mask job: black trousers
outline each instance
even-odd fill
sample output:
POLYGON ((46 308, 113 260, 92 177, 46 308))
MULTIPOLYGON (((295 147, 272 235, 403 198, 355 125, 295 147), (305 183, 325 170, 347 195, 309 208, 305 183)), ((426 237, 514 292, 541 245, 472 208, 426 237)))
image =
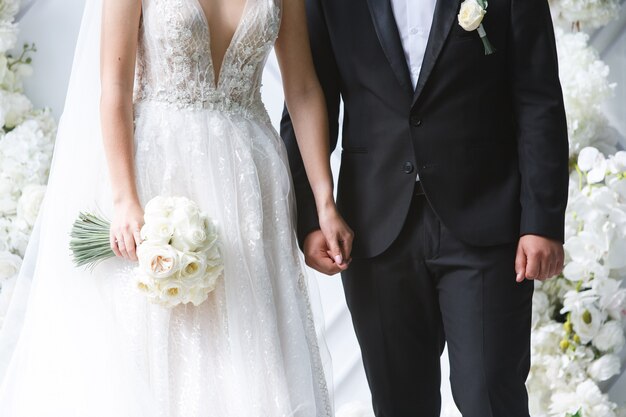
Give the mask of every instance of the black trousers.
POLYGON ((355 259, 343 276, 344 289, 360 346, 377 417, 439 417, 441 405, 440 386, 440 357, 446 341, 448 345, 453 398, 464 417, 529 417, 525 384, 530 365, 530 330, 533 283, 528 281, 521 283, 515 281, 514 263, 516 244, 487 247, 472 247, 456 239, 437 218, 422 193, 416 192, 409 216, 400 236, 386 252, 372 259, 355 259))

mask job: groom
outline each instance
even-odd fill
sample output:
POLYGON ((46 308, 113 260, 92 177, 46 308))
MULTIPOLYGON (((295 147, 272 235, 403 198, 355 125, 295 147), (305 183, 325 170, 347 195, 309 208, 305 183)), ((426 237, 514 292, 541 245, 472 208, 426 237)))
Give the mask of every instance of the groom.
POLYGON ((344 102, 342 159, 338 187, 338 206, 355 235, 351 267, 331 263, 318 225, 316 209, 288 115, 283 118, 282 134, 288 149, 297 198, 299 239, 309 265, 329 275, 343 270, 343 282, 378 417, 434 417, 440 414, 440 358, 444 342, 448 343, 453 397, 464 417, 529 417, 525 385, 530 363, 530 329, 533 280, 543 280, 560 273, 563 263, 563 235, 568 179, 568 153, 567 132, 552 25, 547 0, 491 0, 480 30, 467 26, 480 20, 479 4, 468 0, 466 15, 460 16, 461 0, 306 0, 309 30, 317 72, 326 96, 330 122, 331 150, 337 144, 340 97, 344 102), (496 50, 487 56, 480 34, 486 36, 496 50))

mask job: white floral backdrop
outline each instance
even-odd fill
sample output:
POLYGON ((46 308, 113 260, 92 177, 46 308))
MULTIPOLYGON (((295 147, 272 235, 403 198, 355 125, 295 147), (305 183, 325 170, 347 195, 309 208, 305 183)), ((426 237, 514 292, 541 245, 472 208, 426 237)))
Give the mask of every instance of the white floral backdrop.
POLYGON ((0 214, 0 320, 3 315, 10 298, 14 276, 18 272, 44 193, 51 161, 55 131, 55 123, 48 110, 37 109, 23 92, 23 79, 32 73, 31 56, 35 51, 34 45, 26 43, 18 47, 18 26, 13 20, 19 9, 19 1, 3 0, 0 4, 0 127, 0 214))
MULTIPOLYGON (((626 374, 621 373, 626 354, 624 348, 624 315, 626 295, 621 283, 626 276, 626 153, 622 152, 626 130, 626 14, 618 0, 550 0, 555 18, 557 39, 570 136, 571 175, 569 208, 567 215, 566 270, 558 278, 537 287, 533 311, 532 368, 528 383, 533 417, 608 417, 626 415, 622 406, 626 405, 626 374)), ((12 277, 17 270, 43 193, 54 137, 54 123, 50 115, 60 116, 84 0, 23 0, 20 5, 18 0, 0 0, 0 123, 0 230, 0 317, 10 295, 12 277), (35 58, 35 74, 31 77, 30 55, 35 58), (12 20, 16 14, 20 20, 21 34, 12 20), (38 51, 33 55, 30 41, 36 41, 38 51), (52 111, 37 109, 49 107, 52 111), (22 94, 24 84, 27 95, 22 94)), ((358 350, 338 279, 320 278, 319 282, 326 315, 328 344, 334 356, 337 406, 345 405, 343 414, 370 414, 369 397, 358 350)), ((278 120, 282 106, 282 91, 275 61, 271 61, 265 75, 264 97, 274 121, 278 120)), ((460 415, 453 405, 447 380, 447 359, 442 357, 444 416, 460 415)))

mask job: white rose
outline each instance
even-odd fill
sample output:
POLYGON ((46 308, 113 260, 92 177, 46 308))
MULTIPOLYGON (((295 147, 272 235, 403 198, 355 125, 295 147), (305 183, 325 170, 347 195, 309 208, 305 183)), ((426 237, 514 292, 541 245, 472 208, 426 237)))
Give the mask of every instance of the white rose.
POLYGON ((166 307, 174 307, 185 302, 186 295, 186 291, 182 284, 176 280, 168 280, 160 283, 159 287, 160 291, 158 295, 158 302, 162 305, 166 307))
POLYGON ((45 185, 29 185, 24 188, 17 207, 17 213, 18 217, 26 221, 29 226, 33 226, 37 218, 41 204, 45 195, 46 187, 45 185))
POLYGON ((202 257, 192 254, 186 254, 182 256, 181 263, 181 280, 187 288, 192 288, 202 284, 205 273, 206 275, 207 267, 206 261, 202 257))
POLYGON ((9 252, 0 252, 0 281, 8 279, 12 277, 18 273, 20 269, 22 261, 20 257, 9 252))
POLYGON ((613 354, 605 355, 594 361, 591 364, 587 369, 589 376, 594 380, 598 382, 605 381, 609 379, 613 376, 619 374, 620 372, 621 365, 619 357, 613 354))
POLYGON ((180 265, 180 254, 172 247, 168 245, 155 245, 148 242, 144 242, 137 248, 137 253, 140 269, 149 276, 157 280, 163 280, 169 278, 178 272, 180 265))
POLYGON ((195 251, 199 249, 206 244, 207 238, 207 233, 203 228, 199 227, 197 228, 190 228, 186 230, 180 230, 181 234, 174 233, 173 245, 176 246, 176 242, 184 242, 182 247, 186 247, 186 250, 195 251))
POLYGON ((223 267, 221 266, 216 266, 214 267, 209 267, 206 274, 204 278, 204 286, 208 292, 214 291, 220 278, 222 277, 223 267))
POLYGON ((592 341, 594 346, 601 351, 606 352, 610 351, 615 352, 619 352, 622 348, 626 340, 625 339, 624 332, 621 325, 618 321, 611 320, 604 324, 592 341))
POLYGON ((172 241, 172 246, 184 252, 195 251, 199 249, 207 243, 207 225, 196 204, 188 204, 185 200, 182 205, 176 207, 171 216, 174 231, 172 241))
POLYGON ((459 24, 465 31, 473 31, 477 29, 480 25, 487 11, 475 0, 466 0, 462 3, 458 19, 459 24))
POLYGON ((169 219, 165 217, 157 217, 151 216, 141 229, 141 238, 153 244, 169 244, 173 234, 173 227, 169 219))
POLYGON ((152 293, 157 290, 156 289, 154 282, 151 278, 151 277, 146 274, 137 274, 137 279, 136 283, 137 287, 140 291, 145 293, 148 294, 152 293))
POLYGON ((172 198, 160 196, 157 196, 149 201, 146 205, 144 211, 144 215, 147 223, 151 217, 161 218, 165 218, 169 217, 173 208, 173 202, 172 198))
POLYGON ((185 303, 191 303, 196 307, 203 303, 207 299, 210 292, 208 289, 200 287, 188 289, 186 294, 185 303))

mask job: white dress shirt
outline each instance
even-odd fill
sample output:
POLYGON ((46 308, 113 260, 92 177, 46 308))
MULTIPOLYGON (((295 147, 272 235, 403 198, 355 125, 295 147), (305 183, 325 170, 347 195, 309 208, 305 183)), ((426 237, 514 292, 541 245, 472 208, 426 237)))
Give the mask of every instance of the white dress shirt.
POLYGON ((433 20, 435 7, 437 0, 391 0, 392 8, 397 25, 414 89, 415 87, 421 70, 427 44, 433 20))

